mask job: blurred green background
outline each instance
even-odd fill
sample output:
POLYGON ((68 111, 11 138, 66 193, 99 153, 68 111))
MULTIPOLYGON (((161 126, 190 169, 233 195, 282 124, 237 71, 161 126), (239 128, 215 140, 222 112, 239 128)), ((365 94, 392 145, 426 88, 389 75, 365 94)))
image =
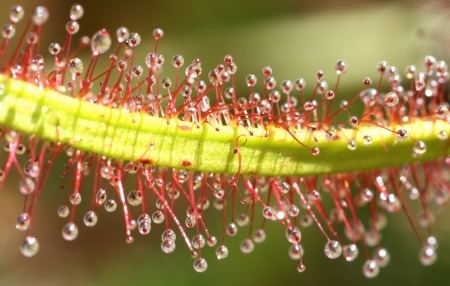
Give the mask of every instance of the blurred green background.
MULTIPOLYGON (((398 67, 402 73, 407 64, 415 64, 423 71, 422 58, 430 53, 443 60, 449 58, 448 10, 444 1, 303 1, 286 0, 280 1, 206 1, 88 1, 77 1, 85 7, 85 16, 79 21, 82 30, 75 36, 92 35, 101 28, 107 28, 113 36, 117 27, 124 26, 141 35, 143 41, 137 50, 137 62, 144 66, 144 56, 153 49, 152 30, 158 27, 166 32, 157 50, 166 57, 164 74, 174 77, 174 70, 169 62, 173 55, 182 54, 188 64, 193 58, 202 58, 203 80, 207 72, 223 61, 224 55, 231 54, 239 67, 236 76, 240 91, 245 97, 249 91, 244 85, 245 75, 255 73, 260 80, 258 87, 262 89, 262 68, 267 65, 271 66, 279 83, 285 79, 305 78, 310 92, 317 70, 324 70, 326 80, 332 85, 336 80, 334 65, 337 60, 344 59, 349 63, 349 69, 342 79, 338 97, 353 96, 362 86, 362 80, 366 75, 377 79, 376 64, 383 59, 398 67)), ((297 261, 292 261, 287 254, 288 246, 282 227, 273 222, 266 225, 267 241, 257 246, 251 255, 241 254, 239 244, 247 236, 247 228, 240 229, 236 237, 226 239, 230 257, 220 262, 215 257, 213 248, 205 247, 204 256, 208 263, 208 271, 200 274, 194 271, 189 253, 179 236, 176 251, 168 256, 160 250, 160 238, 163 228, 154 224, 150 236, 135 235, 136 242, 126 245, 121 210, 109 215, 102 207, 96 210, 100 220, 95 228, 89 229, 82 224, 82 216, 89 209, 90 183, 83 189, 84 201, 78 209, 77 222, 81 235, 73 242, 65 242, 59 232, 66 221, 56 216, 56 209, 65 201, 65 193, 58 189, 60 183, 59 170, 55 170, 40 198, 35 215, 33 234, 40 242, 40 253, 31 259, 22 257, 18 249, 24 235, 14 229, 14 222, 22 207, 22 197, 16 189, 17 179, 12 176, 0 195, 0 285, 230 285, 450 285, 450 263, 449 226, 446 220, 450 214, 447 207, 436 212, 436 235, 440 243, 437 263, 428 267, 422 266, 418 260, 419 244, 403 212, 389 217, 388 227, 383 231, 383 244, 391 253, 391 264, 381 270, 379 277, 373 280, 366 280, 360 270, 364 261, 362 253, 356 261, 347 264, 342 257, 333 261, 326 258, 323 252, 325 241, 315 226, 302 230, 306 272, 300 274, 296 272, 297 261)), ((45 52, 49 43, 56 41, 62 43, 69 9, 73 2, 44 0, 40 2, 2 0, 0 20, 7 23, 9 7, 18 3, 26 8, 26 19, 36 4, 47 6, 51 14, 43 30, 42 47, 45 52)), ((204 215, 212 233, 220 239, 221 231, 220 213, 210 208, 204 215)), ((25 24, 23 20, 18 27, 18 34, 25 24)))

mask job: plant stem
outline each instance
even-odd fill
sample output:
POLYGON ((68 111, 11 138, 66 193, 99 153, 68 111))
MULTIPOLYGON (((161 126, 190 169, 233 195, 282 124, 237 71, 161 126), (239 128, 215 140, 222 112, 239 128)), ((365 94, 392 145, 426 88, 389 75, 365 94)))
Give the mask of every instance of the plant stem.
POLYGON ((276 175, 303 175, 346 172, 375 169, 420 161, 432 160, 445 155, 448 145, 447 140, 439 140, 438 133, 443 130, 450 134, 450 126, 443 120, 418 120, 401 126, 410 133, 410 138, 404 141, 397 141, 395 133, 373 125, 360 125, 357 129, 346 129, 336 133, 341 138, 331 141, 324 139, 324 132, 315 131, 315 136, 320 140, 316 143, 306 129, 293 131, 297 139, 310 148, 320 147, 320 155, 312 156, 311 150, 301 145, 285 129, 272 125, 268 126, 267 130, 228 126, 212 126, 206 123, 196 124, 175 119, 168 120, 143 113, 132 113, 122 110, 90 103, 0 75, 0 82, 4 85, 0 99, 0 124, 19 131, 53 142, 68 144, 78 149, 91 152, 120 160, 127 160, 180 169, 186 169, 207 172, 236 174, 240 167, 240 174, 276 175), (415 159, 412 155, 413 144, 419 140, 427 144, 427 152, 415 159), (355 138, 357 145, 357 149, 352 151, 347 148, 347 142, 344 138, 355 138), (372 137, 372 144, 366 147, 363 143, 363 135, 372 137), (237 154, 232 151, 239 148, 241 163, 237 154), (249 130, 253 132, 253 136, 249 135, 249 130), (266 131, 269 136, 264 138, 266 131))

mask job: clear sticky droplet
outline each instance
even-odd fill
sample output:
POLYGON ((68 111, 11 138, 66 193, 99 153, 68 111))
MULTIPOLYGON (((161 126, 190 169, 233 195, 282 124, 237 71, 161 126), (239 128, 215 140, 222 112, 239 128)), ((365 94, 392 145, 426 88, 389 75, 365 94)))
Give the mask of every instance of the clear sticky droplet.
POLYGON ((96 195, 96 204, 97 206, 101 206, 106 200, 107 199, 107 195, 106 190, 102 189, 99 189, 96 195))
POLYGON ((444 119, 448 117, 449 115, 449 109, 447 104, 441 104, 443 105, 439 105, 435 110, 435 113, 438 118, 444 119))
POLYGON ((24 213, 20 214, 16 221, 15 228, 22 231, 28 230, 29 227, 31 222, 31 219, 28 213, 24 213))
POLYGON ((16 23, 23 19, 24 14, 24 10, 22 6, 18 5, 16 5, 12 7, 9 14, 10 18, 13 23, 16 23))
POLYGON ((429 245, 426 245, 422 247, 419 253, 419 258, 422 265, 427 266, 432 264, 436 261, 437 257, 437 255, 436 251, 434 247, 429 245))
POLYGON ((41 6, 37 6, 39 7, 36 7, 34 11, 33 10, 32 19, 33 23, 37 26, 40 26, 46 22, 49 16, 49 13, 46 7, 41 6))
POLYGON ((159 210, 157 211, 155 211, 152 215, 152 219, 154 223, 159 224, 163 222, 164 220, 164 212, 163 212, 159 210))
POLYGON ((88 211, 85 215, 83 219, 85 225, 89 227, 91 227, 95 226, 98 220, 98 218, 94 211, 88 211))
POLYGON ((177 236, 173 230, 169 228, 170 229, 167 229, 163 232, 161 236, 161 240, 164 240, 169 239, 173 241, 175 241, 177 238, 177 236))
POLYGON ((21 246, 20 245, 20 250, 23 255, 27 257, 31 257, 35 255, 36 255, 39 250, 39 244, 36 238, 31 236, 27 236, 24 240, 21 246))
POLYGON ((398 94, 394 92, 390 92, 385 95, 384 99, 386 106, 390 107, 394 107, 398 104, 399 100, 398 94))
POLYGON ((311 151, 314 156, 316 156, 320 153, 320 149, 317 147, 313 147, 311 151))
POLYGON ((111 199, 109 200, 107 200, 104 205, 106 211, 111 212, 115 211, 117 207, 117 204, 115 200, 111 199))
POLYGON ((64 218, 68 216, 70 212, 69 207, 65 205, 64 205, 60 207, 59 206, 57 213, 58 211, 58 215, 62 218, 64 218))
POLYGON ((7 24, 3 26, 1 31, 2 35, 5 39, 10 39, 14 36, 16 31, 15 27, 11 24, 7 24))
POLYGON ((83 72, 83 65, 82 61, 78 58, 74 58, 69 61, 69 65, 70 71, 73 75, 78 76, 83 72))
POLYGON ((207 239, 207 243, 209 247, 214 247, 217 243, 217 238, 213 236, 212 236, 207 239))
POLYGON ((398 129, 400 130, 397 130, 396 134, 396 138, 401 141, 403 141, 407 139, 408 138, 408 134, 407 130, 403 129, 398 129))
POLYGON ((161 246, 162 251, 168 254, 173 252, 175 250, 176 246, 176 245, 175 241, 169 240, 171 239, 167 239, 162 241, 161 246))
POLYGON ((357 146, 356 141, 352 139, 353 140, 350 140, 347 144, 348 149, 353 151, 354 150, 355 150, 357 146))
POLYGON ((83 16, 84 12, 84 8, 79 4, 74 4, 70 9, 70 16, 71 20, 77 20, 81 18, 83 16))
POLYGON ((413 153, 420 156, 421 154, 422 156, 425 152, 426 154, 427 146, 423 141, 419 141, 415 143, 413 147, 413 153))
POLYGON ((240 245, 240 250, 244 253, 246 254, 251 253, 254 249, 254 244, 252 240, 250 239, 245 239, 240 245))
POLYGON ((207 263, 205 259, 201 258, 199 258, 195 260, 193 266, 195 270, 196 271, 200 273, 206 271, 207 267, 207 263))
POLYGON ((22 194, 27 195, 31 194, 35 189, 35 183, 33 179, 29 177, 25 177, 25 178, 20 180, 19 183, 19 189, 22 194))
POLYGON ((73 35, 77 33, 79 31, 80 27, 78 22, 76 21, 69 21, 66 25, 66 30, 68 34, 73 35))
POLYGON ((62 231, 62 235, 64 239, 68 241, 72 241, 76 239, 78 235, 78 229, 76 225, 74 223, 70 222, 63 227, 62 231))
POLYGON ((226 246, 224 245, 222 245, 218 247, 215 252, 216 253, 216 257, 219 259, 225 259, 228 255, 228 250, 226 246))
POLYGON ((263 214, 264 218, 268 219, 272 219, 273 215, 274 217, 274 212, 272 208, 270 207, 265 207, 263 210, 263 214))
POLYGON ((153 30, 153 37, 156 39, 154 40, 158 40, 163 37, 164 33, 162 29, 158 28, 157 28, 153 30))
POLYGON ((260 243, 264 242, 266 238, 266 234, 264 230, 265 229, 260 229, 256 230, 253 234, 253 239, 255 243, 260 243))
POLYGON ((325 92, 325 97, 327 100, 331 100, 334 99, 335 95, 335 92, 332 90, 327 90, 329 91, 325 92))
POLYGON ((359 253, 358 246, 357 248, 356 244, 348 244, 350 245, 345 245, 343 248, 344 258, 345 256, 346 261, 354 261, 357 257, 359 253))
POLYGON ((71 195, 69 200, 72 205, 77 205, 81 203, 82 198, 80 194, 81 193, 75 193, 71 195))
POLYGON ((370 146, 372 143, 372 137, 367 135, 363 137, 363 144, 366 146, 370 146))
POLYGON ((344 61, 341 60, 337 62, 335 67, 336 71, 336 72, 338 75, 343 74, 347 71, 348 67, 347 63, 344 61))
POLYGON ((127 196, 127 200, 130 205, 133 206, 137 206, 141 204, 142 200, 142 195, 140 190, 134 190, 130 192, 129 192, 127 196))
POLYGON ((127 42, 130 47, 135 47, 139 45, 141 41, 141 38, 139 34, 137 33, 130 33, 128 37, 126 42, 127 42))
POLYGON ((331 259, 335 259, 339 257, 340 256, 342 252, 342 248, 338 241, 332 240, 331 240, 326 243, 324 250, 326 256, 331 259))
POLYGON ((179 55, 175 55, 172 59, 172 64, 175 68, 179 68, 183 66, 184 64, 184 60, 183 56, 179 55))
POLYGON ((200 249, 204 247, 206 242, 204 238, 201 234, 194 236, 191 241, 192 245, 194 248, 195 249, 200 249))
POLYGON ((227 234, 230 236, 234 236, 236 235, 238 230, 237 226, 234 223, 230 223, 227 228, 227 234))
POLYGON ((299 212, 300 214, 300 208, 293 204, 289 207, 288 212, 289 216, 294 217, 298 216, 299 212))
POLYGON ((390 260, 390 255, 386 248, 380 247, 378 247, 375 251, 373 255, 373 259, 376 261, 379 266, 379 267, 383 267, 387 266, 390 260))
POLYGON ((95 34, 94 35, 91 40, 91 49, 95 57, 96 55, 102 54, 109 50, 112 41, 110 36, 106 29, 102 29, 95 34))
POLYGON ((374 260, 366 260, 364 264, 363 265, 363 273, 366 277, 367 278, 373 278, 377 276, 379 272, 379 267, 376 261, 374 260))
POLYGON ((290 243, 299 243, 301 239, 301 234, 300 230, 296 227, 291 226, 286 228, 286 237, 290 243))
POLYGON ((298 260, 302 258, 304 254, 304 250, 303 247, 299 244, 292 244, 289 249, 288 253, 290 258, 294 260, 298 260))
POLYGON ((250 220, 248 216, 244 213, 242 214, 241 214, 236 218, 236 222, 238 226, 242 227, 248 225, 248 224, 250 220))

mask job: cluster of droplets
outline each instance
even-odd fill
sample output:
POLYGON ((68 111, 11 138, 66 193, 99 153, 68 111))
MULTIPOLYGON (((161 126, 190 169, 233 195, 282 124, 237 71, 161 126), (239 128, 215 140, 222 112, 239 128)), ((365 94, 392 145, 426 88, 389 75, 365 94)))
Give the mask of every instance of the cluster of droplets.
MULTIPOLYGON (((132 242, 131 232, 135 229, 142 235, 149 235, 153 224, 176 224, 194 259, 193 268, 200 273, 207 269, 207 263, 200 253, 205 245, 216 247, 217 239, 209 234, 202 217, 210 204, 210 198, 214 199, 213 206, 224 214, 230 197, 241 196, 241 203, 248 206, 258 203, 262 206, 262 221, 278 221, 283 224, 289 245, 288 254, 291 259, 300 261, 297 268, 299 272, 305 271, 301 227, 305 228, 313 224, 318 226, 326 238, 324 254, 332 260, 343 255, 346 261, 353 261, 360 255, 356 241, 361 241, 366 257, 363 267, 364 276, 374 278, 390 262, 390 253, 381 244, 380 230, 387 224, 383 211, 398 212, 404 202, 397 181, 407 190, 412 200, 434 197, 439 206, 448 204, 449 187, 427 190, 417 187, 421 182, 415 177, 415 167, 407 166, 400 170, 394 169, 338 176, 332 180, 329 176, 300 178, 269 178, 197 173, 181 169, 168 171, 165 167, 157 168, 146 162, 141 163, 116 161, 102 156, 84 153, 71 147, 62 146, 58 151, 65 151, 69 159, 61 176, 66 180, 69 171, 75 165, 75 184, 65 204, 57 209, 58 216, 70 219, 62 228, 62 237, 68 241, 76 240, 79 231, 73 220, 76 208, 82 201, 79 182, 97 166, 95 173, 97 183, 106 180, 110 184, 95 186, 93 195, 95 203, 82 219, 86 227, 94 227, 99 219, 94 208, 102 206, 108 212, 114 212, 121 201, 126 215, 127 241, 132 242), (318 178, 323 179, 336 207, 326 214, 322 202, 323 191, 315 187, 318 178), (173 204, 180 197, 185 197, 189 203, 183 224, 174 214, 173 204), (371 206, 370 228, 366 230, 355 214, 355 207, 371 206), (124 195, 121 172, 131 175, 137 174, 139 186, 124 195), (144 189, 153 191, 157 197, 155 201, 156 210, 150 213, 144 189), (352 243, 345 245, 333 227, 343 222, 345 235, 352 243), (143 210, 136 221, 128 217, 128 206, 143 210), (322 218, 336 238, 330 239, 318 219, 322 218), (267 192, 267 197, 275 197, 275 204, 264 203, 260 195, 267 192), (198 231, 190 240, 187 235, 185 228, 198 231), (118 195, 108 198, 108 187, 113 187, 118 195), (239 178, 246 190, 241 194, 237 184, 239 178), (368 253, 367 247, 375 247, 371 257, 368 253), (299 218, 300 206, 307 211, 299 218), (300 205, 295 204, 294 195, 298 195, 300 205), (321 217, 313 212, 314 207, 321 217), (353 200, 354 189, 357 193, 353 200)), ((245 128, 252 137, 251 129, 273 124, 288 131, 305 129, 316 144, 319 140, 317 133, 322 132, 326 141, 340 140, 342 125, 357 131, 360 125, 373 122, 392 132, 398 142, 412 140, 413 131, 401 126, 411 122, 413 115, 432 116, 434 120, 450 121, 449 105, 442 98, 442 89, 448 74, 446 63, 429 56, 425 58, 426 72, 418 72, 415 66, 407 67, 406 76, 412 82, 412 90, 406 91, 401 85, 401 78, 396 67, 380 62, 376 68, 382 77, 387 76, 391 90, 385 94, 377 88, 370 88, 372 78, 363 78, 364 89, 352 99, 342 101, 337 112, 329 113, 337 95, 337 86, 330 90, 322 71, 317 72, 314 92, 311 99, 305 99, 303 92, 306 84, 303 78, 282 81, 276 91, 277 81, 272 75, 272 67, 263 67, 264 91, 262 95, 256 92, 257 76, 251 73, 244 80, 250 90, 249 97, 238 97, 234 85, 234 76, 238 67, 231 56, 226 56, 223 62, 207 74, 209 84, 200 79, 202 68, 200 59, 194 59, 185 69, 185 79, 178 78, 185 61, 182 55, 173 56, 171 62, 178 74, 175 80, 160 77, 165 58, 156 49, 145 57, 148 76, 141 65, 133 65, 134 50, 141 42, 140 35, 121 26, 116 32, 118 45, 124 47, 123 55, 111 54, 108 75, 114 70, 120 72, 119 81, 112 85, 107 78, 100 83, 100 91, 95 95, 90 89, 96 78, 92 74, 94 64, 90 62, 86 71, 82 61, 76 57, 68 59, 65 55, 69 48, 67 44, 51 43, 48 50, 55 60, 54 74, 44 83, 57 90, 90 102, 134 112, 143 112, 168 119, 176 118, 197 124, 206 123, 216 126, 218 132, 221 125, 234 123, 245 128), (350 104, 359 98, 364 105, 363 115, 359 117, 347 111, 350 104), (338 113, 348 113, 348 121, 334 124, 333 119, 338 113), (215 106, 206 94, 211 90, 218 90, 215 106), (178 93, 185 101, 181 107, 176 106, 178 93), (321 121, 317 112, 319 107, 324 107, 321 121), (72 76, 67 83, 64 78, 67 71, 72 76), (387 118, 396 128, 384 124, 387 118), (229 80, 233 83, 233 87, 224 87, 229 80), (169 100, 163 109, 162 100, 169 100)), ((44 171, 42 158, 33 155, 22 167, 18 190, 25 196, 35 195, 42 185, 40 179, 44 171)), ((33 214, 29 211, 20 214, 16 221, 16 229, 28 232, 19 250, 27 257, 35 256, 39 249, 39 244, 35 237, 28 235, 33 214)), ((103 28, 90 38, 82 37, 80 47, 90 46, 93 59, 108 52, 112 44, 111 35, 103 28)), ((30 58, 29 66, 12 65, 9 72, 12 77, 26 79, 26 73, 38 84, 45 63, 41 54, 30 58)), ((436 261, 438 242, 430 233, 422 242, 419 257, 422 264, 429 265, 436 261)), ((20 155, 27 153, 20 134, 12 129, 2 135, 6 141, 3 149, 11 154, 20 155)), ((240 227, 253 226, 254 218, 248 211, 232 218, 230 223, 224 223, 224 232, 231 237, 236 235, 240 227)), ((242 253, 251 253, 257 244, 265 241, 266 237, 264 224, 240 243, 242 253)), ((10 12, 11 23, 2 27, 2 35, 6 41, 14 36, 16 23, 24 17, 22 6, 14 6, 10 12)), ((78 21, 84 14, 82 6, 77 4, 72 6, 66 29, 69 39, 79 31, 78 21)), ((167 225, 161 236, 161 248, 164 253, 172 253, 176 247, 176 232, 167 225)), ((425 206, 412 225, 429 231, 434 223, 433 214, 425 206)), ((32 21, 38 28, 48 19, 48 10, 38 6, 32 13, 32 21)), ((419 157, 427 152, 427 144, 422 141, 413 141, 412 157, 419 157)), ((225 259, 229 252, 223 240, 215 250, 216 259, 225 259)), ((337 61, 335 68, 338 79, 349 69, 346 61, 337 61)), ((29 48, 39 43, 38 33, 31 31, 25 36, 29 48)), ((357 137, 348 138, 347 148, 352 151, 357 148, 357 137)), ((362 144, 367 146, 373 145, 373 137, 362 133, 362 144)), ((154 29, 153 38, 158 41, 165 35, 161 29, 154 29)), ((320 155, 320 148, 303 145, 314 155, 320 155)), ((447 131, 439 131, 439 140, 448 140, 447 131)), ((0 184, 8 172, 0 168, 0 184)), ((435 186, 439 182, 433 177, 435 186)), ((449 158, 444 163, 450 165, 449 158)))

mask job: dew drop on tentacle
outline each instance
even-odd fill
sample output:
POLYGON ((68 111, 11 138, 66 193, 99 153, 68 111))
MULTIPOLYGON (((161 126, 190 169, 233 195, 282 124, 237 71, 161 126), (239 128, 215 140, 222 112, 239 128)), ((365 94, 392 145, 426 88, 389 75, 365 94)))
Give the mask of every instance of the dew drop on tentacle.
POLYGON ((93 211, 88 211, 85 215, 83 220, 85 225, 89 227, 95 226, 97 222, 98 218, 95 212, 93 211))
POLYGON ((199 258, 195 260, 193 266, 195 270, 196 271, 200 273, 206 271, 208 265, 207 264, 206 260, 202 258, 199 258))
POLYGON ((435 111, 436 117, 441 118, 439 119, 444 119, 448 117, 449 115, 449 108, 448 103, 447 103, 440 105, 436 107, 435 111))
POLYGON ((108 32, 104 29, 103 29, 94 34, 94 35, 91 40, 91 49, 94 55, 96 56, 100 54, 104 54, 107 50, 108 51, 112 43, 111 38, 108 32))
POLYGON ((317 147, 314 147, 311 149, 312 155, 316 156, 319 155, 320 151, 321 150, 317 147))
POLYGON ((234 223, 230 223, 227 228, 227 234, 230 236, 234 236, 236 235, 238 230, 237 226, 234 223))
POLYGON ((331 240, 326 243, 324 250, 326 256, 331 259, 335 259, 339 257, 340 256, 342 252, 342 248, 338 241, 332 240, 331 240))
POLYGON ((359 253, 359 252, 358 248, 356 244, 348 244, 350 245, 345 245, 343 248, 343 253, 346 260, 350 262, 355 260, 357 257, 359 253))
POLYGON ((76 239, 78 235, 78 229, 76 225, 74 223, 70 222, 63 227, 62 231, 62 235, 64 239, 68 241, 72 241, 76 239))
POLYGON ((130 192, 129 192, 127 196, 127 200, 130 205, 133 206, 137 206, 141 204, 142 200, 142 195, 140 190, 134 190, 130 192))
POLYGON ((325 98, 328 100, 330 100, 334 99, 335 95, 335 92, 332 90, 328 90, 325 94, 325 98))
POLYGON ((386 94, 384 99, 386 106, 390 107, 394 107, 398 104, 399 100, 398 94, 394 92, 390 92, 386 94))
POLYGON ((115 200, 111 199, 109 200, 107 200, 104 205, 106 211, 111 212, 115 211, 117 207, 117 204, 115 200))
POLYGON ((102 189, 99 189, 96 194, 96 204, 97 206, 101 206, 106 200, 107 199, 107 195, 106 190, 102 189))
POLYGON ((299 243, 301 239, 301 233, 298 227, 292 227, 292 226, 286 228, 286 237, 290 243, 299 243))
POLYGON ((343 74, 347 71, 348 67, 347 63, 345 61, 341 60, 337 62, 335 68, 337 74, 339 75, 343 74))
POLYGON ((6 39, 10 39, 14 37, 16 31, 15 27, 11 24, 7 24, 3 26, 1 32, 2 36, 6 39))
POLYGON ((22 194, 27 195, 31 194, 35 189, 35 183, 33 179, 29 177, 25 177, 19 181, 19 189, 22 194))
POLYGON ((304 250, 301 244, 292 244, 289 249, 288 251, 289 257, 293 260, 300 260, 302 256, 303 258, 304 253, 304 250))
POLYGON ((176 244, 174 240, 166 239, 162 241, 161 246, 162 251, 168 254, 173 252, 175 250, 176 246, 176 244))
POLYGON ((152 35, 153 33, 153 37, 156 39, 154 40, 158 40, 162 38, 164 34, 163 30, 159 28, 155 28, 157 29, 154 29, 152 35))
POLYGON ((204 247, 205 245, 206 241, 202 235, 200 234, 194 236, 191 241, 192 245, 194 248, 195 249, 200 249, 204 247))
POLYGON ((207 241, 206 240, 208 246, 210 247, 214 247, 217 243, 217 238, 213 236, 212 236, 208 238, 207 241))
POLYGON ((80 19, 83 15, 84 14, 84 10, 82 6, 79 4, 74 4, 70 9, 70 19, 72 20, 76 20, 80 19))
POLYGON ((372 137, 367 135, 363 137, 363 144, 366 146, 370 146, 372 143, 372 137))
POLYGON ((250 220, 248 216, 244 213, 242 214, 241 214, 236 218, 236 222, 238 226, 243 227, 247 225, 248 225, 248 224, 250 220))
POLYGON ((27 236, 22 243, 20 247, 20 250, 23 255, 27 257, 31 257, 35 255, 36 255, 39 250, 39 244, 36 238, 31 236, 27 236))
POLYGON ((69 64, 70 72, 75 76, 79 76, 83 71, 83 64, 81 60, 77 58, 76 58, 69 60, 69 64))
POLYGON ((256 243, 260 243, 264 242, 266 238, 266 234, 264 230, 265 229, 257 229, 253 234, 253 241, 256 243))
POLYGON ((224 245, 219 246, 216 250, 215 254, 216 254, 217 259, 225 259, 228 255, 228 250, 226 246, 224 245))
POLYGON ((68 34, 73 35, 77 33, 79 31, 80 27, 78 22, 76 21, 69 21, 66 25, 66 30, 68 34))
POLYGON ((264 218, 268 219, 272 219, 273 215, 274 217, 274 212, 272 208, 270 207, 265 207, 263 210, 263 214, 264 218))
POLYGON ((59 217, 63 218, 68 217, 68 216, 70 212, 70 210, 68 206, 64 205, 60 207, 59 207, 57 212, 59 216, 59 217))
POLYGON ((10 20, 14 23, 16 23, 22 20, 24 15, 24 11, 23 7, 19 5, 16 5, 12 7, 9 14, 10 18, 10 20))
POLYGON ((350 140, 347 144, 348 149, 353 151, 354 150, 356 149, 357 145, 356 141, 352 139, 353 140, 350 140))
POLYGON ((390 260, 390 255, 386 248, 380 247, 376 248, 373 255, 373 260, 375 260, 379 266, 379 267, 383 267, 387 266, 390 260))
POLYGON ((250 239, 245 239, 240 245, 240 249, 243 253, 247 254, 251 253, 254 249, 254 244, 252 240, 250 239))
POLYGON ((75 193, 71 195, 69 200, 72 205, 76 205, 80 204, 82 199, 80 194, 79 193, 75 193))
POLYGON ((403 129, 398 129, 400 130, 397 130, 396 134, 396 138, 401 141, 403 141, 407 139, 408 138, 408 134, 407 130, 403 129))
POLYGON ((378 275, 379 271, 379 266, 375 260, 366 260, 364 264, 363 265, 363 274, 368 278, 374 278, 378 275))
POLYGON ((424 154, 426 152, 427 148, 427 147, 426 143, 422 141, 419 141, 415 143, 413 147, 413 155, 419 156, 424 154))
POLYGON ((291 217, 295 217, 298 216, 299 212, 300 214, 300 209, 295 205, 293 204, 289 207, 288 211, 288 215, 291 217))
POLYGON ((37 6, 39 7, 36 7, 34 11, 33 10, 32 19, 33 23, 37 26, 40 26, 46 22, 49 16, 49 13, 46 7, 41 6, 37 6))
POLYGON ((152 219, 154 223, 159 224, 163 222, 165 217, 164 216, 164 212, 160 211, 160 210, 156 211, 152 214, 152 219))
POLYGON ((15 228, 21 231, 29 230, 28 229, 30 225, 31 221, 30 215, 27 213, 24 213, 20 214, 16 221, 15 228))

